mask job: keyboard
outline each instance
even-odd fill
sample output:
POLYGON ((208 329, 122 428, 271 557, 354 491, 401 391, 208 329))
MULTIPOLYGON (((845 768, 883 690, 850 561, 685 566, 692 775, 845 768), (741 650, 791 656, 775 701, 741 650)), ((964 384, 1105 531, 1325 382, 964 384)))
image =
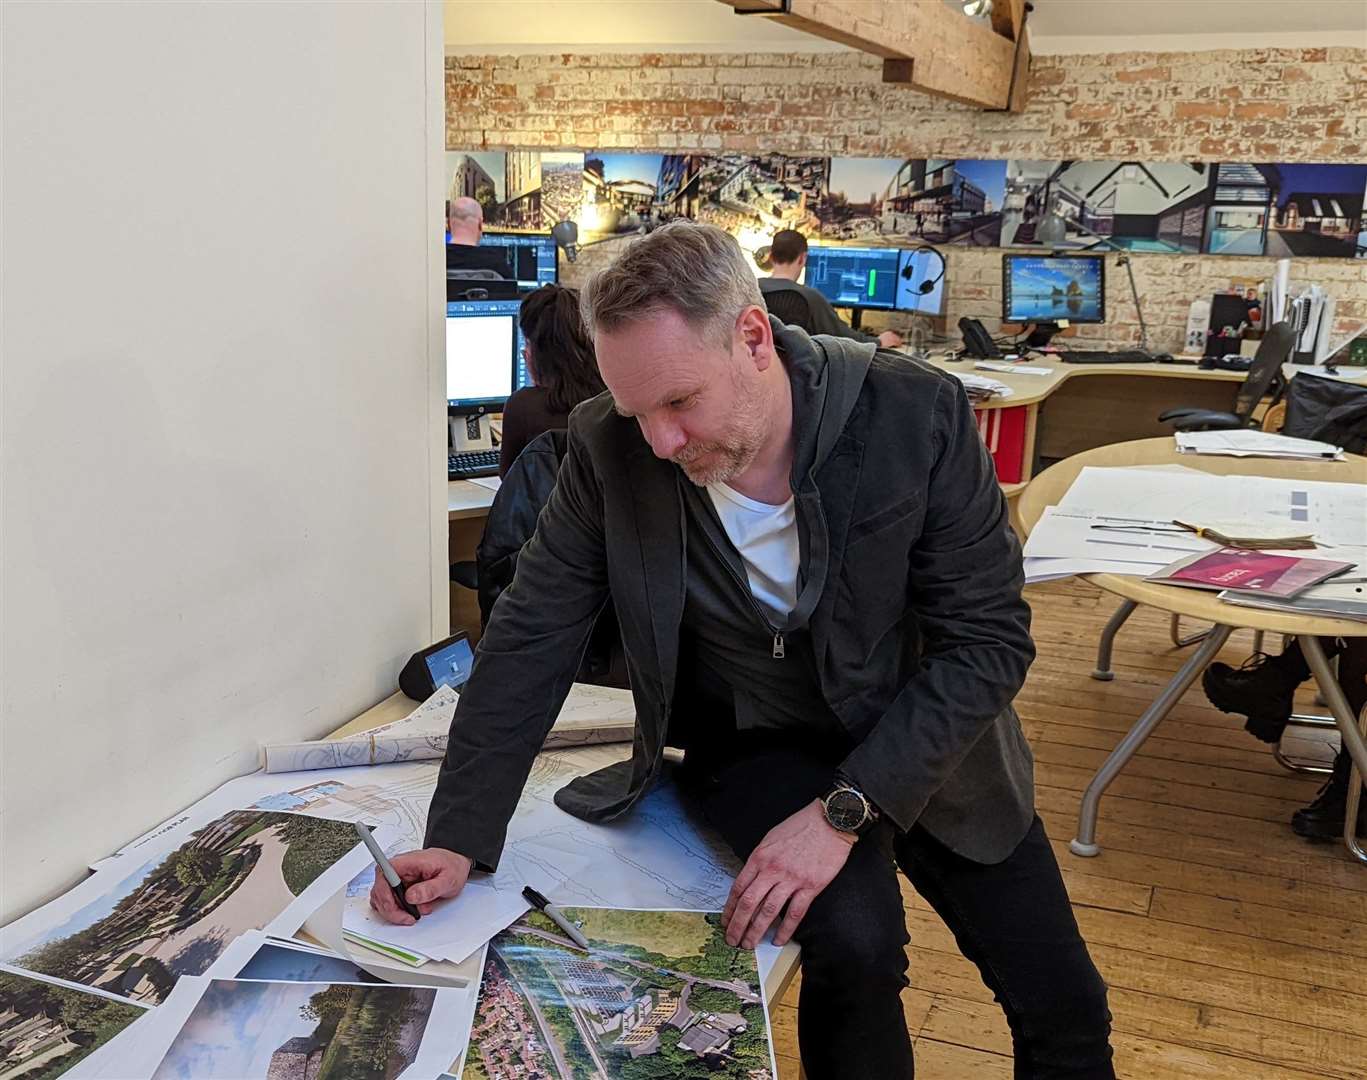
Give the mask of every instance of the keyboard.
POLYGON ((1058 352, 1057 358, 1066 363, 1157 363, 1156 357, 1139 351, 1108 351, 1069 350, 1058 352))
POLYGON ((450 453, 448 459, 448 480, 455 480, 498 475, 500 456, 499 450, 478 450, 450 453))

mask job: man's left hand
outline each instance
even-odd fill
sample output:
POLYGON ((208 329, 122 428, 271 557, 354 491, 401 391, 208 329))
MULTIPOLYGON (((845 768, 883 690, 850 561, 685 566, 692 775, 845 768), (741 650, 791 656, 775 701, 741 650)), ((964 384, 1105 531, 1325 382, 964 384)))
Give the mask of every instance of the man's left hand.
POLYGON ((773 828, 751 854, 732 888, 722 916, 728 944, 753 950, 787 905, 787 912, 774 938, 776 946, 786 944, 800 923, 810 904, 841 870, 857 837, 837 830, 827 822, 821 802, 814 801, 773 828))

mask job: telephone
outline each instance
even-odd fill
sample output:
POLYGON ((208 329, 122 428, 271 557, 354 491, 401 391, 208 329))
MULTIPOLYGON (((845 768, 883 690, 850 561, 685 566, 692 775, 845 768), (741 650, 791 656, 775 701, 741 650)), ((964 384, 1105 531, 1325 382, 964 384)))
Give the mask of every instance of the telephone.
POLYGON ((963 351, 965 355, 979 359, 998 358, 1002 355, 983 325, 979 320, 963 317, 957 322, 963 339, 963 351))

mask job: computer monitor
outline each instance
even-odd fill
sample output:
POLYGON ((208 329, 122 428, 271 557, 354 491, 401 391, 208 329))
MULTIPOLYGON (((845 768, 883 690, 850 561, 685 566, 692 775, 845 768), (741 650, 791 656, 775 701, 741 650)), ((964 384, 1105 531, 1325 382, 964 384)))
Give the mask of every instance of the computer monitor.
POLYGON ((900 250, 894 308, 899 311, 934 316, 944 315, 945 283, 943 256, 937 251, 927 247, 900 250), (922 285, 927 282, 933 282, 930 291, 922 292, 922 285))
POLYGON ((525 372, 522 356, 522 341, 518 326, 519 300, 468 300, 447 303, 446 338, 447 393, 448 413, 470 415, 498 412, 517 386, 520 368, 525 372))
POLYGON ((804 284, 822 294, 832 305, 862 309, 893 310, 896 300, 900 252, 895 248, 842 247, 811 245, 808 250, 804 284))
POLYGON ((1008 323, 1102 323, 1105 319, 1105 268, 1103 255, 1020 255, 1008 254, 1003 256, 1002 321, 1008 323))
POLYGON ((485 231, 481 239, 481 246, 497 246, 505 248, 520 290, 530 291, 546 284, 558 283, 557 247, 549 233, 502 233, 485 231))

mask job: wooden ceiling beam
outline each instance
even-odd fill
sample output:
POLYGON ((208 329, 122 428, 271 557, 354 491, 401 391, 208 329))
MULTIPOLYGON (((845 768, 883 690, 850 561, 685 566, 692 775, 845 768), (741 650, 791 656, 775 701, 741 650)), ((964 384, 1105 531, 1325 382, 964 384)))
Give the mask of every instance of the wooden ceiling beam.
POLYGON ((1018 41, 1024 26, 1026 0, 995 0, 991 16, 992 29, 997 33, 1013 41, 1018 41))
POLYGON ((1029 46, 1022 38, 1025 0, 997 0, 990 23, 965 17, 939 0, 720 0, 741 14, 770 18, 797 29, 884 59, 884 81, 906 84, 930 94, 987 109, 1018 112, 1024 109, 1029 65, 1029 46))

